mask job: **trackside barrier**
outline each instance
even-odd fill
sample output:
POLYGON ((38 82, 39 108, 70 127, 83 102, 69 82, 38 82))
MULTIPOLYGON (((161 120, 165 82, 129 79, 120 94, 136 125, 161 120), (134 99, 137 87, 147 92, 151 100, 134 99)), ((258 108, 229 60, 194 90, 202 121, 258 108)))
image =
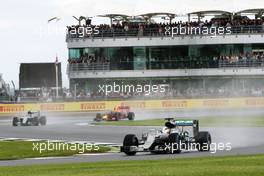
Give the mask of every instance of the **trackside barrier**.
POLYGON ((0 104, 0 114, 11 114, 22 113, 28 111, 58 112, 85 112, 100 111, 113 110, 115 106, 120 105, 127 105, 134 109, 138 110, 142 110, 181 109, 210 109, 243 108, 260 108, 264 107, 264 97, 259 98, 232 98, 210 99, 182 99, 160 100, 151 100, 129 101, 98 101, 76 102, 54 103, 48 103, 26 104, 0 104))

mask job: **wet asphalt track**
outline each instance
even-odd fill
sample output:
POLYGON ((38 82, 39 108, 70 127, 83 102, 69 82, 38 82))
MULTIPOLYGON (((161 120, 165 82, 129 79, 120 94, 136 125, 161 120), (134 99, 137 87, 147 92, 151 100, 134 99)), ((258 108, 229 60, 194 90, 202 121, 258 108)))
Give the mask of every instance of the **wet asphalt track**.
MULTIPOLYGON (((11 127, 11 118, 0 117, 0 138, 18 138, 41 139, 57 140, 76 141, 83 141, 92 142, 121 144, 125 135, 125 134, 132 133, 141 136, 142 133, 146 132, 150 129, 156 128, 158 127, 131 127, 109 126, 92 126, 90 123, 96 113, 80 113, 74 114, 47 114, 48 122, 47 126, 35 127, 11 127)), ((161 159, 167 159, 189 157, 220 156, 225 155, 232 155, 253 154, 264 153, 264 140, 263 136, 264 132, 264 127, 206 127, 199 130, 209 130, 215 143, 231 143, 232 149, 231 151, 218 151, 214 154, 207 152, 184 152, 179 155, 151 155, 147 153, 140 153, 132 157, 128 157, 120 153, 113 153, 90 155, 83 155, 70 157, 29 159, 12 161, 0 161, 0 166, 20 165, 43 164, 63 163, 86 162, 122 160, 139 160, 148 159, 152 160, 161 159)), ((146 113, 136 113, 138 119, 142 119, 153 118, 153 114, 157 118, 172 116, 175 112, 148 112, 146 113)), ((198 117, 204 115, 203 112, 196 113, 192 112, 189 113, 181 112, 180 117, 191 117, 187 114, 195 115, 198 117)))

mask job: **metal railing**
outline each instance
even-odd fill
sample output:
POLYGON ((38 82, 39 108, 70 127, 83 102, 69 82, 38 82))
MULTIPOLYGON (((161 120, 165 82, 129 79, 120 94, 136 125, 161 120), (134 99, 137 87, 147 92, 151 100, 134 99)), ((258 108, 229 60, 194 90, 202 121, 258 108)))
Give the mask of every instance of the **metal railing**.
POLYGON ((225 61, 221 60, 220 62, 219 60, 219 68, 228 68, 226 67, 230 68, 239 67, 243 68, 244 66, 244 68, 249 67, 264 67, 264 61, 262 60, 263 61, 253 60, 243 60, 234 62, 230 61, 225 61))
MULTIPOLYGON (((172 35, 168 33, 167 34, 165 29, 164 28, 161 32, 158 28, 148 28, 143 30, 135 29, 131 29, 127 31, 121 28, 116 28, 118 29, 112 28, 108 28, 110 29, 100 29, 99 33, 97 34, 86 34, 82 33, 72 34, 69 32, 66 37, 68 39, 81 38, 79 39, 86 38, 113 38, 120 37, 124 38, 133 37, 172 37, 172 35)), ((264 33, 264 25, 250 25, 246 26, 232 26, 231 29, 231 34, 249 34, 260 33, 264 33)), ((194 32, 191 34, 182 34, 174 35, 174 36, 195 35, 205 35, 207 34, 199 33, 194 33, 194 32)), ((222 35, 228 35, 230 34, 220 34, 222 35)), ((216 33, 217 35, 221 35, 217 33, 216 33)), ((211 35, 213 34, 209 34, 207 35, 211 35)), ((211 28, 210 26, 209 29, 211 28)))
POLYGON ((7 95, 3 96, 0 95, 0 102, 3 102, 10 101, 10 96, 5 96, 7 95))
POLYGON ((85 71, 97 71, 110 70, 110 63, 74 63, 72 64, 68 64, 68 68, 67 69, 68 73, 72 72, 85 71))
MULTIPOLYGON (((147 70, 168 69, 190 69, 211 68, 227 68, 225 67, 233 68, 238 67, 245 68, 250 67, 248 68, 259 67, 264 67, 264 58, 258 60, 250 59, 234 61, 228 60, 215 60, 206 58, 202 59, 200 58, 198 59, 187 59, 177 60, 148 62, 146 64, 146 68, 147 70)), ((88 64, 86 63, 80 63, 68 64, 68 74, 74 72, 91 71, 89 72, 98 71, 123 70, 133 70, 133 68, 134 62, 128 62, 126 63, 122 62, 118 62, 120 63, 115 63, 115 66, 110 67, 110 63, 101 63, 103 64, 95 63, 88 64)))

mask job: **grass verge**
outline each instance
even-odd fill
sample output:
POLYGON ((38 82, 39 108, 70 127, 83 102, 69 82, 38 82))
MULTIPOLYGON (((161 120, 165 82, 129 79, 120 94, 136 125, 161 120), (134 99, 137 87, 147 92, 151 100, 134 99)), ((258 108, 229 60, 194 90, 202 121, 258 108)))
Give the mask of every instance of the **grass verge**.
MULTIPOLYGON (((50 143, 50 149, 52 149, 52 144, 54 144, 53 146, 54 150, 45 150, 41 152, 35 148, 34 147, 33 143, 33 142, 29 141, 0 141, 0 160, 12 160, 16 159, 33 158, 40 157, 69 156, 82 153, 101 153, 110 151, 112 149, 109 147, 103 146, 99 146, 99 149, 94 146, 88 146, 83 148, 81 145, 77 145, 69 144, 68 147, 65 144, 64 150, 62 146, 63 143, 50 143), (57 147, 57 150, 55 150, 55 145, 60 146, 57 144, 61 144, 61 148, 57 147)), ((47 149, 48 145, 47 141, 37 141, 39 142, 34 142, 36 144, 37 143, 41 144, 42 145, 42 149, 44 149, 45 144, 47 149)), ((38 148, 40 149, 40 145, 39 146, 38 148)))
POLYGON ((100 175, 115 176, 123 175, 130 176, 158 176, 162 175, 171 176, 175 175, 188 176, 202 176, 206 175, 223 176, 245 176, 249 175, 260 176, 264 176, 264 169, 263 165, 264 161, 264 155, 255 155, 253 156, 238 156, 218 157, 196 158, 160 160, 138 161, 117 161, 109 162, 87 163, 71 164, 49 165, 20 166, 12 167, 0 167, 0 176, 12 175, 13 176, 19 175, 36 176, 55 176, 59 175, 68 176, 102 176, 100 175))
MULTIPOLYGON (((229 117, 227 116, 224 116, 220 117, 205 117, 195 118, 193 119, 198 119, 199 121, 200 126, 240 126, 244 127, 248 126, 253 127, 251 126, 260 127, 264 127, 264 117, 262 116, 241 117, 231 116, 229 117)), ((103 125, 122 126, 163 126, 165 121, 164 119, 152 119, 148 120, 140 120, 130 121, 126 120, 122 121, 111 121, 95 122, 92 124, 99 125, 103 125)))

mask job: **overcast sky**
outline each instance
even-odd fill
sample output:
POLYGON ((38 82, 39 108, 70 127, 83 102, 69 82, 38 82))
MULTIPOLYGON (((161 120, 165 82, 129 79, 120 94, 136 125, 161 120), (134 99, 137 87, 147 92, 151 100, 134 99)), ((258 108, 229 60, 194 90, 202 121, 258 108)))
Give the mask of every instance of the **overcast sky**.
POLYGON ((203 10, 224 10, 232 12, 252 8, 264 8, 264 0, 174 0, 88 0, 48 0, 42 1, 38 0, 2 0, 0 7, 0 54, 0 71, 3 75, 4 80, 9 83, 13 80, 18 87, 19 64, 25 62, 54 62, 57 54, 60 62, 62 62, 63 80, 63 85, 68 87, 68 81, 66 73, 67 59, 67 49, 65 41, 65 26, 77 23, 72 17, 81 15, 90 17, 102 14, 113 13, 119 13, 133 15, 154 12, 167 12, 179 14, 183 14, 194 11, 203 10), (48 23, 47 20, 55 16, 60 17, 61 21, 48 23))

